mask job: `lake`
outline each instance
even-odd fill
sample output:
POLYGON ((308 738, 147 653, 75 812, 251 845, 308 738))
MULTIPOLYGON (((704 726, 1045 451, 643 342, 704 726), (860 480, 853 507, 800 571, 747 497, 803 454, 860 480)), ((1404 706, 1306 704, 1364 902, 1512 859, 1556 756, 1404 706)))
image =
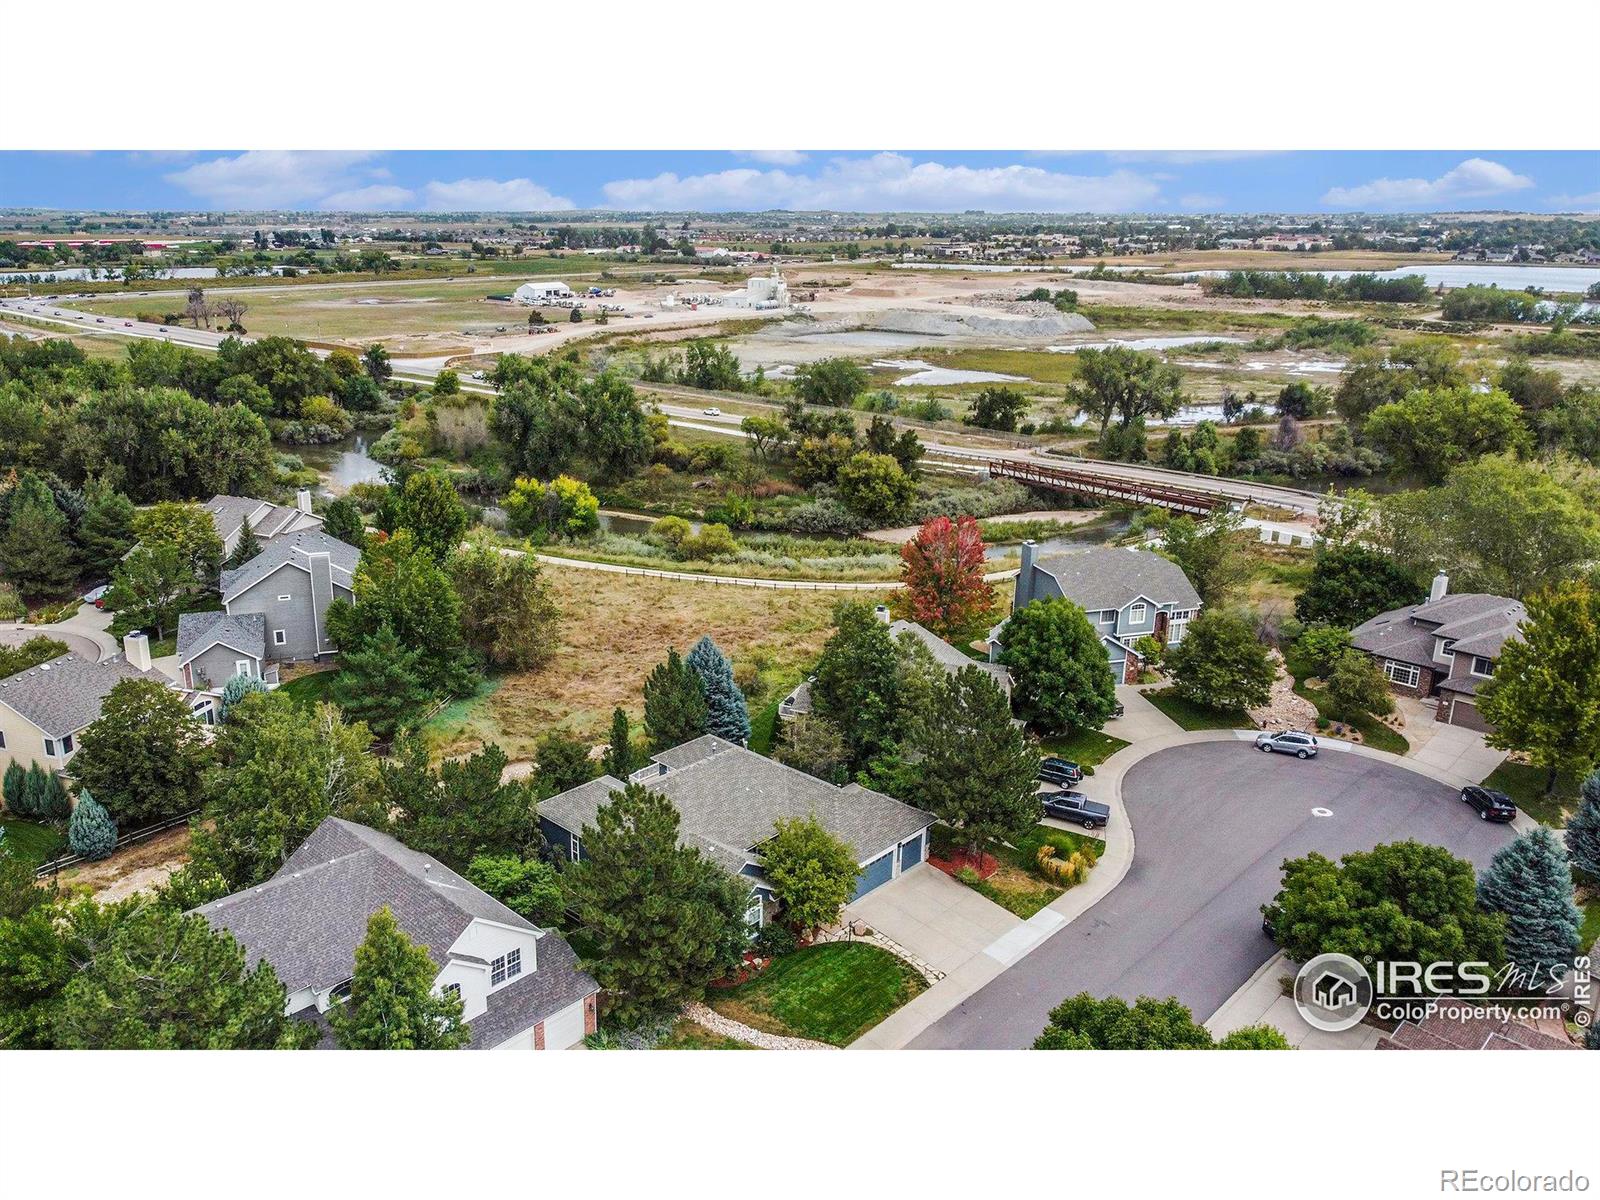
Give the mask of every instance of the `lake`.
POLYGON ((343 440, 319 445, 289 446, 280 447, 286 452, 298 456, 307 467, 315 471, 322 477, 324 489, 334 495, 341 495, 356 483, 384 481, 385 467, 368 454, 369 442, 366 434, 358 433, 343 440))

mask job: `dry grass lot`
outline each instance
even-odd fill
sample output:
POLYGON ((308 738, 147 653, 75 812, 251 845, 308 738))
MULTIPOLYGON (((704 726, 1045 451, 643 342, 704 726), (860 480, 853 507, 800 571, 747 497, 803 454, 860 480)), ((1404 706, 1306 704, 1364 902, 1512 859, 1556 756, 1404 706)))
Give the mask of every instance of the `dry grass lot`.
POLYGON ((635 577, 590 571, 547 568, 555 597, 566 616, 561 646, 551 664, 536 672, 506 675, 492 681, 475 698, 450 706, 425 728, 436 755, 465 754, 488 742, 497 742, 513 760, 531 757, 539 737, 556 727, 597 742, 604 741, 613 707, 622 706, 637 723, 642 715, 642 688, 649 671, 675 646, 682 654, 703 634, 710 634, 739 667, 748 663, 758 668, 767 687, 751 709, 770 701, 795 682, 829 635, 835 603, 844 597, 871 604, 883 599, 877 592, 844 593, 757 589, 635 577))

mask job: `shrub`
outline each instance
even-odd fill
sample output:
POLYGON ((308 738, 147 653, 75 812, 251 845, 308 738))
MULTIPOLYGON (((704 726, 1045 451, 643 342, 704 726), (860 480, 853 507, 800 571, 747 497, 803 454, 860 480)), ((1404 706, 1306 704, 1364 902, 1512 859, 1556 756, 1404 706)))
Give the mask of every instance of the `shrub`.
POLYGON ((710 523, 703 526, 700 532, 683 538, 679 545, 680 556, 686 559, 704 560, 733 554, 739 548, 728 527, 722 524, 710 523))
POLYGON ((115 848, 118 834, 116 825, 107 810, 86 789, 81 791, 68 824, 68 841, 73 852, 93 861, 102 860, 110 856, 115 848))
POLYGON ((761 927, 754 940, 754 947, 759 954, 769 957, 779 957, 793 952, 798 946, 796 935, 785 925, 780 923, 769 923, 761 927))

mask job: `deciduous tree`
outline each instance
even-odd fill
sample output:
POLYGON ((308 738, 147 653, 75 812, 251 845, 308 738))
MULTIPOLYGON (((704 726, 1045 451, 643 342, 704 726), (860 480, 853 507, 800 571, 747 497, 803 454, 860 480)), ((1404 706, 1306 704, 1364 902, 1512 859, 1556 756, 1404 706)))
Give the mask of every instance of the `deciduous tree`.
POLYGON ((1106 650, 1081 607, 1062 597, 1032 601, 1012 615, 1001 634, 1004 648, 999 660, 1010 668, 1015 682, 1013 699, 1033 723, 1046 730, 1099 729, 1110 716, 1116 704, 1115 685, 1106 650))
POLYGON ((1415 572, 1384 551, 1357 544, 1321 549, 1313 561, 1310 579, 1305 590, 1295 600, 1295 617, 1307 624, 1319 622, 1348 629, 1386 611, 1421 601, 1426 593, 1415 572))
POLYGON ((1262 705, 1267 701, 1277 670, 1264 645, 1258 640, 1248 619, 1222 609, 1207 609, 1191 621, 1183 641, 1167 651, 1166 664, 1180 694, 1195 704, 1227 713, 1262 705))
POLYGON ((96 797, 123 829, 187 812, 201 805, 204 797, 204 778, 213 758, 201 723, 195 720, 180 692, 152 680, 126 678, 115 685, 102 702, 99 718, 84 730, 71 768, 79 784, 96 797))
POLYGON ((782 909, 784 919, 793 929, 802 932, 836 924, 841 908, 851 899, 859 871, 853 851, 824 827, 814 815, 790 820, 778 819, 774 836, 762 846, 763 871, 782 909))
POLYGON ((945 639, 959 639, 976 635, 993 614, 995 589, 985 579, 985 545, 976 519, 966 515, 953 521, 942 515, 924 524, 914 538, 901 547, 902 574, 910 617, 945 639))
POLYGON ((898 658, 886 624, 867 605, 845 601, 835 608, 835 630, 823 647, 810 690, 814 711, 842 732, 850 748, 852 765, 865 763, 895 738, 898 709, 898 658))
POLYGON ((562 616, 537 559, 530 555, 507 555, 484 543, 475 543, 457 553, 450 562, 450 573, 460 598, 460 624, 466 644, 488 663, 524 671, 540 668, 553 657, 560 643, 562 616))

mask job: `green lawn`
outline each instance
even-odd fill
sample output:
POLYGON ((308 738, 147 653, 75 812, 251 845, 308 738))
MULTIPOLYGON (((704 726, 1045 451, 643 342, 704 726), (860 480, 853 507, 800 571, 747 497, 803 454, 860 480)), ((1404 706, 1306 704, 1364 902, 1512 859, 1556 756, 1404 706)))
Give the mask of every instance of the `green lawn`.
POLYGON ((36 822, 12 817, 0 817, 0 826, 5 832, 4 843, 10 853, 37 864, 47 861, 64 848, 62 836, 50 826, 36 822))
POLYGON ((328 670, 304 675, 280 686, 278 691, 304 706, 309 706, 331 698, 329 694, 335 680, 340 673, 335 670, 328 670))
POLYGON ((1085 769, 1085 774, 1093 774, 1093 768, 1130 743, 1096 730, 1076 730, 1068 734, 1041 740, 1040 749, 1046 754, 1058 756, 1074 762, 1085 769))
POLYGON ((780 958, 756 978, 730 989, 711 989, 706 1000, 713 1009, 754 1028, 780 1035, 805 1038, 837 1046, 847 1045, 925 989, 925 979, 907 963, 880 947, 864 942, 838 942, 809 947, 780 958))
POLYGON ((749 743, 749 749, 758 754, 771 755, 775 742, 780 700, 775 700, 751 716, 751 733, 749 743))
POLYGON ((1576 809, 1578 801, 1578 781, 1570 776, 1559 777, 1553 793, 1546 793, 1548 773, 1542 768, 1505 761, 1481 783, 1485 786, 1507 793, 1521 810, 1546 825, 1559 828, 1576 809))
POLYGON ((659 1050, 749 1050, 758 1048, 735 1038, 717 1034, 690 1020, 680 1018, 668 1035, 654 1047, 659 1050))
POLYGON ((1181 696, 1173 688, 1141 693, 1145 698, 1186 731, 1221 729, 1250 729, 1255 727, 1244 711, 1223 711, 1196 704, 1181 696))
POLYGON ((1592 950, 1600 936, 1600 899, 1592 899, 1582 906, 1583 919, 1579 935, 1580 948, 1587 952, 1592 950))

